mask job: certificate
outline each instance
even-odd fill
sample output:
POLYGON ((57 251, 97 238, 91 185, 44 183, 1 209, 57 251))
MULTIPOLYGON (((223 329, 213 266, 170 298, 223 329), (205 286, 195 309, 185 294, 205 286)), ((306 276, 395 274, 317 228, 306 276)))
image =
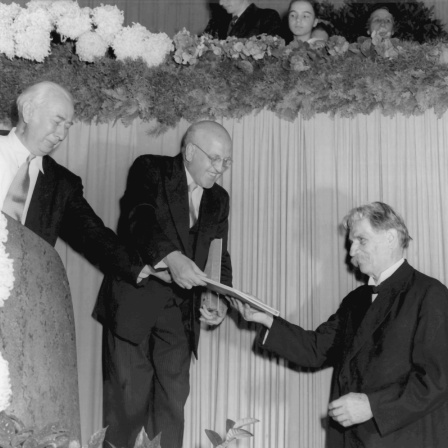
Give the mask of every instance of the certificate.
POLYGON ((227 286, 209 278, 202 278, 207 284, 207 288, 219 294, 231 296, 243 302, 249 304, 253 308, 263 312, 268 313, 274 316, 279 316, 279 311, 273 308, 256 298, 243 292, 237 290, 231 287, 227 286))

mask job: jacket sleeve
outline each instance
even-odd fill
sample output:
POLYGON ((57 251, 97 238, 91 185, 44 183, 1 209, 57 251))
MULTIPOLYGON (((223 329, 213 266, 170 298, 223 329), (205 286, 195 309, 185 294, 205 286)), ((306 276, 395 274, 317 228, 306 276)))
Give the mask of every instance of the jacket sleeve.
POLYGON ((145 263, 154 266, 167 255, 172 252, 180 249, 165 232, 159 218, 161 213, 156 199, 163 193, 159 191, 162 183, 160 168, 147 156, 142 156, 136 159, 129 172, 127 187, 122 202, 122 216, 119 228, 119 235, 124 234, 129 241, 138 249, 140 255, 145 263))
POLYGON ((338 311, 329 318, 326 322, 322 324, 314 331, 310 330, 306 330, 279 317, 274 318, 273 324, 271 328, 261 333, 260 342, 261 347, 302 367, 315 368, 321 367, 328 364, 332 364, 333 360, 340 358, 342 347, 341 341, 343 332, 345 327, 345 308, 344 301, 338 311), (265 339, 266 331, 268 334, 265 339))
POLYGON ((260 22, 259 30, 261 34, 265 33, 272 36, 280 36, 282 33, 282 25, 280 17, 277 11, 270 9, 265 9, 263 16, 260 22))
POLYGON ((413 369, 400 380, 377 391, 367 394, 369 399, 373 415, 380 432, 384 436, 427 415, 448 400, 448 291, 441 283, 435 282, 424 291, 424 296, 420 303, 418 322, 409 324, 415 326, 412 352, 410 354, 413 369))
POLYGON ((96 214, 83 196, 83 186, 80 178, 72 174, 65 189, 68 193, 65 204, 59 236, 64 240, 75 250, 81 253, 93 264, 105 273, 114 275, 135 284, 138 276, 144 265, 137 252, 125 246, 113 231, 105 226, 103 222, 96 214))

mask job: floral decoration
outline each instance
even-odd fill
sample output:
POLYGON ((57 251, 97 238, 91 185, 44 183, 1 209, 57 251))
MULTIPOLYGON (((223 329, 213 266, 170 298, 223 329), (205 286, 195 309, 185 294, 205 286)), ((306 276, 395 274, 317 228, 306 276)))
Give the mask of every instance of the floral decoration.
POLYGON ((359 114, 368 114, 377 108, 385 115, 403 114, 407 116, 431 109, 439 116, 448 109, 448 44, 441 40, 423 44, 378 36, 362 37, 350 44, 343 36, 333 36, 322 47, 294 41, 287 45, 283 39, 264 35, 243 39, 233 37, 220 41, 207 35, 195 36, 184 28, 171 39, 164 33, 152 33, 140 24, 123 27, 123 15, 117 8, 108 5, 93 9, 79 8, 76 2, 65 0, 33 1, 24 8, 0 4, 0 93, 0 121, 12 124, 11 110, 17 96, 26 86, 41 80, 51 80, 67 87, 74 94, 77 119, 87 122, 114 122, 120 119, 126 126, 136 118, 152 123, 152 130, 159 133, 177 124, 182 118, 192 122, 200 119, 239 118, 262 109, 267 109, 288 120, 294 120, 300 113, 306 120, 318 113, 349 117, 359 114), (48 48, 36 33, 44 29, 48 40, 48 19, 53 27, 51 37, 58 30, 61 38, 55 38, 48 48), (32 15, 40 20, 39 30, 25 18, 32 15), (20 40, 14 30, 19 26, 26 34, 28 38, 20 40), (88 18, 90 25, 89 31, 85 31, 88 18), (74 24, 71 34, 70 19, 74 24))
MULTIPOLYGON (((9 256, 5 248, 5 244, 7 240, 8 233, 7 228, 7 220, 3 213, 0 213, 0 307, 3 307, 5 301, 8 299, 14 283, 13 266, 13 261, 9 256)), ((9 405, 11 400, 12 394, 9 372, 8 363, 3 357, 0 351, 0 411, 5 410, 9 405)))
POLYGON ((51 53, 52 32, 56 32, 64 43, 68 38, 76 43, 76 53, 81 61, 92 62, 99 58, 104 57, 109 48, 114 48, 117 58, 121 59, 141 57, 150 67, 160 65, 172 48, 172 40, 164 33, 153 34, 136 23, 127 34, 123 27, 124 19, 124 13, 115 6, 103 5, 92 9, 88 7, 81 8, 76 1, 68 0, 31 0, 24 9, 14 3, 8 5, 0 4, 0 52, 10 59, 16 57, 38 62, 43 62, 51 53), (138 27, 145 29, 143 34, 138 27))

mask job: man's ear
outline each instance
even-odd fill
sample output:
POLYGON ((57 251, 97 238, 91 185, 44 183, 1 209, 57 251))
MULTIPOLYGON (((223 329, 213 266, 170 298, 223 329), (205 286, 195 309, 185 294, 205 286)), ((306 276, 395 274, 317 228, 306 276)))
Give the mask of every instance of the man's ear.
POLYGON ((388 229, 386 233, 387 240, 390 245, 398 244, 399 240, 398 236, 398 232, 397 229, 395 229, 391 228, 393 229, 388 229))
POLYGON ((194 144, 192 144, 191 142, 187 144, 185 150, 185 159, 187 162, 191 162, 193 158, 194 150, 195 152, 194 144))
POLYGON ((34 111, 34 107, 31 101, 27 101, 23 104, 22 113, 22 117, 24 122, 27 123, 30 121, 34 111))

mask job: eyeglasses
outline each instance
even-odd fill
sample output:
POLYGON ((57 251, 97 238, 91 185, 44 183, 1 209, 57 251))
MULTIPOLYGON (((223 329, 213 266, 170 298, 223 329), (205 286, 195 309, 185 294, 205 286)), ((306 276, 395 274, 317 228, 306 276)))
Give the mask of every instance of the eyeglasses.
POLYGON ((210 162, 214 167, 222 163, 222 168, 227 169, 232 165, 233 161, 231 157, 222 158, 218 156, 211 156, 207 153, 199 146, 197 144, 193 143, 193 145, 199 149, 202 153, 206 155, 210 162))

